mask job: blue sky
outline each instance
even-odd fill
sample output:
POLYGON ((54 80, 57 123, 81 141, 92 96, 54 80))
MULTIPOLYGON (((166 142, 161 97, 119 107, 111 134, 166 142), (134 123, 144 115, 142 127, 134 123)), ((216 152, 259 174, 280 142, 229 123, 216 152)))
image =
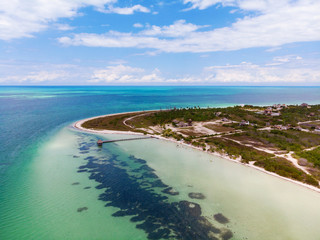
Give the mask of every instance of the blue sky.
POLYGON ((305 86, 320 85, 320 0, 181 0, 171 1, 69 0, 14 0, 0 2, 0 85, 264 85, 301 85, 305 86))

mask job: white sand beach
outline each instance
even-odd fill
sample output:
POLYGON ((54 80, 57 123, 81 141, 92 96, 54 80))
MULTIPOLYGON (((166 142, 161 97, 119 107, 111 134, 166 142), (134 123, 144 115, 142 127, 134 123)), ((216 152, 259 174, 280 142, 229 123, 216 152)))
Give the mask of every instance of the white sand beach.
MULTIPOLYGON (((172 138, 167 138, 157 135, 148 134, 148 136, 161 140, 173 142, 173 143, 189 147, 221 158, 249 167, 273 176, 293 183, 309 189, 320 193, 320 189, 314 186, 309 185, 292 179, 281 176, 273 172, 270 172, 260 167, 256 166, 251 163, 247 164, 240 161, 240 159, 234 159, 227 155, 215 152, 204 151, 201 147, 197 147, 190 144, 185 143, 172 138)), ((95 134, 111 134, 134 135, 143 135, 145 134, 131 131, 126 131, 104 130, 99 130, 89 129, 82 127, 82 124, 87 121, 94 119, 103 117, 120 115, 124 114, 139 113, 143 113, 155 111, 156 110, 144 111, 127 112, 111 114, 97 116, 77 121, 77 122, 73 123, 73 127, 79 130, 95 134)))

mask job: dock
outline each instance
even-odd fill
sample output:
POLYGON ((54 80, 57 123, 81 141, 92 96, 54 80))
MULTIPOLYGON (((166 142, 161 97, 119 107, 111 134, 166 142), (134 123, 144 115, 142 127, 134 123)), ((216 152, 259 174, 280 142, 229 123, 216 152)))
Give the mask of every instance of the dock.
POLYGON ((129 138, 123 139, 109 140, 103 141, 99 139, 97 142, 98 147, 99 146, 102 146, 104 142, 105 143, 109 143, 123 141, 139 140, 143 139, 147 139, 154 138, 153 136, 145 136, 147 137, 143 137, 129 138))

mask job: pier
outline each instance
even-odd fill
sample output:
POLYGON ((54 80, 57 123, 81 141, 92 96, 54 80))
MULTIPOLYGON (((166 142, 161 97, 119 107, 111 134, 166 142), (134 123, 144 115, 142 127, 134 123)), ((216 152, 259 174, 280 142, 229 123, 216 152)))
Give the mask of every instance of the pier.
POLYGON ((129 138, 123 139, 109 140, 103 141, 99 139, 97 142, 98 147, 99 146, 102 146, 104 142, 105 143, 109 143, 123 141, 137 140, 146 139, 155 138, 152 136, 145 136, 147 137, 143 137, 129 138))

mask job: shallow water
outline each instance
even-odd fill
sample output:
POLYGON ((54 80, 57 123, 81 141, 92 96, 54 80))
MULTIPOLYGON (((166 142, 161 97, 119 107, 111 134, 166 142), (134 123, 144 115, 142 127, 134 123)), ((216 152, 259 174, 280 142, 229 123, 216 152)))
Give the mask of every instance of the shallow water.
MULTIPOLYGON (((151 139, 106 144, 101 148, 96 146, 97 136, 78 132, 69 128, 64 128, 53 138, 43 146, 30 166, 28 179, 24 184, 26 201, 19 204, 22 227, 17 232, 14 225, 8 224, 2 233, 8 239, 44 239, 157 239, 161 238, 184 239, 211 239, 210 235, 221 239, 228 239, 231 231, 234 239, 317 239, 320 233, 318 227, 320 220, 320 194, 239 164, 192 149, 161 140, 151 139), (230 223, 222 224, 215 220, 213 215, 220 213, 228 219, 230 223), (190 198, 189 193, 201 193, 205 199, 190 198), (168 194, 162 191, 171 187, 176 194, 168 194)), ((106 139, 124 138, 129 136, 121 135, 105 135, 106 139)), ((2 218, 8 223, 17 217, 9 214, 2 218)))
MULTIPOLYGON (((320 219, 319 203, 320 197, 318 193, 238 164, 168 142, 152 139, 104 145, 102 149, 98 148, 95 143, 99 136, 83 133, 70 129, 69 124, 73 121, 91 116, 109 113, 162 108, 173 106, 224 106, 244 103, 259 104, 276 103, 299 103, 304 101, 316 103, 320 101, 320 90, 311 88, 181 88, 177 87, 123 88, 116 87, 106 88, 65 87, 41 88, 16 88, 0 88, 0 182, 0 239, 140 239, 173 238, 188 239, 229 238, 231 230, 234 239, 319 239, 320 233, 318 226, 320 219), (217 222, 224 217, 230 221, 224 224, 217 222)), ((106 135, 107 139, 118 138, 122 135, 106 135)))
POLYGON ((156 173, 164 182, 180 192, 181 199, 188 199, 188 192, 202 192, 207 199, 195 201, 201 205, 204 215, 212 219, 212 214, 221 213, 230 219, 229 227, 234 233, 234 239, 318 239, 320 235, 318 225, 320 221, 320 194, 295 184, 261 172, 243 165, 239 164, 189 148, 180 146, 170 142, 155 140, 144 140, 150 150, 145 152, 145 148, 141 143, 135 142, 118 143, 125 150, 140 158, 146 159, 150 167, 156 169, 156 173))

